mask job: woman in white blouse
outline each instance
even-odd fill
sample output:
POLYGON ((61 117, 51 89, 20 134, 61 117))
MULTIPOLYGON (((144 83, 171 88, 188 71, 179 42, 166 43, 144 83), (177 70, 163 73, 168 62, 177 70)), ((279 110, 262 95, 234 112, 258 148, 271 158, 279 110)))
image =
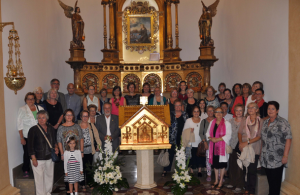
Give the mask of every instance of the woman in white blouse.
POLYGON ((95 87, 91 85, 91 86, 88 87, 88 94, 87 96, 83 98, 83 110, 88 110, 88 106, 93 104, 93 105, 97 106, 97 112, 101 112, 100 100, 95 95, 95 87))
POLYGON ((199 135, 200 125, 201 120, 202 120, 199 115, 200 115, 200 110, 198 106, 194 106, 192 110, 193 117, 190 118, 186 120, 185 124, 183 129, 185 130, 186 129, 191 128, 195 135, 195 142, 193 142, 191 143, 192 147, 192 152, 191 150, 192 157, 190 160, 191 169, 191 173, 193 173, 193 169, 197 169, 198 167, 198 177, 202 177, 201 168, 204 168, 205 166, 206 161, 205 157, 199 157, 196 155, 197 153, 198 146, 201 141, 201 139, 199 135))
POLYGON ((22 168, 23 172, 23 177, 29 177, 30 162, 30 158, 28 152, 27 140, 29 129, 34 126, 37 125, 37 112, 44 109, 40 106, 37 106, 34 104, 36 100, 36 97, 34 93, 30 92, 26 94, 25 99, 26 105, 23 106, 19 108, 17 120, 17 127, 20 137, 21 144, 23 145, 24 154, 23 155, 23 164, 22 168))
POLYGON ((231 134, 232 134, 231 123, 223 118, 223 110, 219 107, 214 110, 216 119, 212 120, 209 125, 206 134, 207 140, 210 140, 209 147, 209 152, 208 159, 209 157, 209 162, 212 166, 213 169, 214 167, 215 177, 215 181, 211 188, 213 188, 218 187, 215 189, 220 190, 223 186, 223 179, 225 171, 229 157, 229 154, 226 153, 226 144, 228 145, 230 144, 231 134), (219 170, 221 171, 220 180, 219 179, 218 174, 219 170))

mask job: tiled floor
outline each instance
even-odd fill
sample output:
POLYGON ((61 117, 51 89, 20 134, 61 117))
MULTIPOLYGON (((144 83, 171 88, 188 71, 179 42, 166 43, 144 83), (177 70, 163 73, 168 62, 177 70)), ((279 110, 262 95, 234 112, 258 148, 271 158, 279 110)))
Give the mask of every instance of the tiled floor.
MULTIPOLYGON (((115 194, 118 195, 170 195, 172 194, 170 188, 171 187, 163 187, 164 183, 167 181, 171 180, 171 176, 170 172, 165 178, 161 177, 161 173, 155 173, 155 182, 156 182, 158 186, 152 189, 148 190, 144 190, 138 189, 133 187, 136 181, 136 172, 131 172, 133 173, 124 173, 123 176, 128 180, 130 187, 129 189, 122 189, 115 194)), ((223 189, 219 190, 211 189, 211 184, 214 181, 210 182, 206 182, 206 175, 203 173, 204 176, 201 178, 199 178, 201 183, 199 186, 189 186, 188 191, 186 194, 195 195, 205 195, 209 194, 228 195, 239 195, 232 192, 232 189, 229 189, 225 187, 223 189)), ((57 183, 55 185, 55 189, 52 194, 55 195, 64 195, 66 194, 64 186, 63 179, 62 179, 57 183)), ((84 193, 81 189, 79 192, 79 195, 90 195, 92 190, 88 189, 84 193)), ((230 179, 226 179, 224 185, 228 184, 229 180, 230 179)))

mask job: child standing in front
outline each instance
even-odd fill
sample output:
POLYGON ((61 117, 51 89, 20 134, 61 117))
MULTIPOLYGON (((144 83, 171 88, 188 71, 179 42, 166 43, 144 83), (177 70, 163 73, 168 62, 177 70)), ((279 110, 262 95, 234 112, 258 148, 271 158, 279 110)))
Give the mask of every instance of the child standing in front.
POLYGON ((75 137, 70 137, 67 142, 66 151, 65 149, 64 156, 64 164, 65 178, 65 182, 69 182, 70 195, 74 195, 78 195, 78 182, 82 181, 84 180, 83 175, 83 165, 82 160, 81 153, 78 149, 77 143, 75 137), (75 194, 73 192, 73 183, 75 190, 75 194))

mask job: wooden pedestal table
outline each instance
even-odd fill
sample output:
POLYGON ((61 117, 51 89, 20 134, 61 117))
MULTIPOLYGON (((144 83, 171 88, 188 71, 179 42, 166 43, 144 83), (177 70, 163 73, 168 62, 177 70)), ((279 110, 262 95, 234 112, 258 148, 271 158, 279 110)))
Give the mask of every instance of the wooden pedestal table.
POLYGON ((142 189, 150 189, 156 187, 157 185, 154 181, 154 159, 153 150, 138 150, 136 151, 137 159, 137 182, 134 186, 134 187, 142 189))

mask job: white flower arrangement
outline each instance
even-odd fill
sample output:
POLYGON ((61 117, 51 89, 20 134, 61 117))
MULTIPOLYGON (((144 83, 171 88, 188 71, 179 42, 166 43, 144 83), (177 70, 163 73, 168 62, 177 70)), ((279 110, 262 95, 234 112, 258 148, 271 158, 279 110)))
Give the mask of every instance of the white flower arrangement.
POLYGON ((200 181, 196 178, 192 177, 194 176, 189 175, 188 171, 189 167, 186 165, 189 164, 189 160, 190 159, 186 160, 185 147, 181 146, 181 147, 179 150, 176 146, 175 169, 175 173, 172 175, 173 181, 166 182, 164 186, 173 185, 171 188, 173 194, 176 195, 183 195, 187 190, 187 184, 200 184, 200 181))
POLYGON ((105 140, 105 147, 104 151, 100 149, 99 158, 98 162, 96 163, 96 167, 94 167, 94 180, 97 185, 94 186, 96 187, 93 192, 100 192, 101 194, 105 194, 112 195, 113 191, 117 191, 122 187, 128 188, 129 186, 127 180, 124 178, 122 178, 122 174, 120 170, 120 167, 118 163, 118 153, 117 151, 113 152, 112 149, 112 144, 110 139, 106 139, 108 140, 105 140))

